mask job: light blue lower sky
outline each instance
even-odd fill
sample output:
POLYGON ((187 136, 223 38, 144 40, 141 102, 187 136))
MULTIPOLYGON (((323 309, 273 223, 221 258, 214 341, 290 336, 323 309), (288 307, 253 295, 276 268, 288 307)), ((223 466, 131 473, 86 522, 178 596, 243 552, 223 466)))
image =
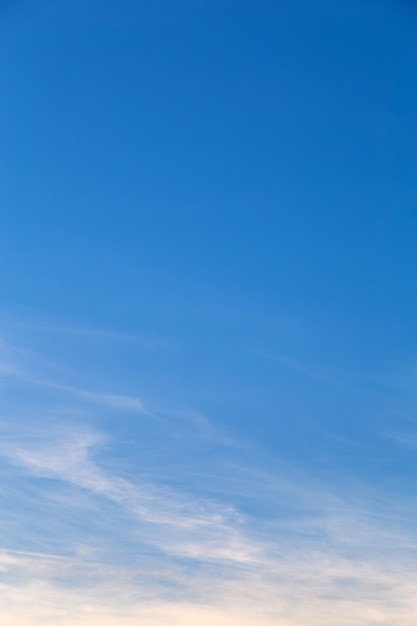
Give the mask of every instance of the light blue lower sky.
MULTIPOLYGON (((184 624, 214 620, 220 624, 313 624, 394 623, 400 614, 403 624, 412 624, 414 612, 415 549, 414 498, 411 482, 416 438, 411 419, 413 367, 368 371, 367 379, 345 369, 308 363, 277 353, 235 345, 240 372, 249 367, 273 369, 279 387, 285 381, 286 395, 278 392, 274 414, 265 420, 265 404, 274 396, 262 397, 269 387, 245 386, 239 394, 233 389, 233 376, 216 381, 216 402, 200 393, 189 394, 187 376, 176 389, 148 390, 141 376, 132 381, 130 363, 173 368, 187 357, 191 348, 174 338, 128 334, 101 328, 66 327, 57 320, 25 322, 22 316, 4 315, 1 354, 2 389, 1 470, 3 613, 9 624, 36 623, 52 618, 59 624, 137 623, 184 624), (343 404, 348 395, 355 395, 355 424, 318 412, 331 400, 343 411, 353 410, 343 404), (304 399, 292 395, 292 386, 309 399, 310 411, 300 412, 304 399), (23 593, 25 602, 15 600, 23 593)), ((207 391, 214 382, 210 376, 200 386, 207 391)))

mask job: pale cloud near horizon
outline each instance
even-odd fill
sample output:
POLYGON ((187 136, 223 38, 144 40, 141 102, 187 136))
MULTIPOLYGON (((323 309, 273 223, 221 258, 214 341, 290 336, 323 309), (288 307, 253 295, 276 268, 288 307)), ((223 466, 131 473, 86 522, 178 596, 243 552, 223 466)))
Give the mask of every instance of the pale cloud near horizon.
POLYGON ((274 571, 252 572, 218 576, 198 575, 191 578, 178 571, 139 571, 125 570, 98 562, 86 563, 76 559, 59 560, 47 555, 20 555, 3 553, 0 558, 2 610, 0 615, 11 626, 34 626, 51 622, 61 626, 89 626, 144 623, 148 626, 176 626, 214 623, 220 626, 254 625, 317 626, 353 626, 359 623, 388 626, 414 624, 417 612, 416 594, 417 578, 415 571, 379 561, 357 563, 332 555, 300 552, 277 564, 274 571), (171 590, 163 587, 156 581, 174 579, 171 590))
MULTIPOLYGON (((5 532, 0 550, 0 622, 12 626, 120 626, 189 626, 214 624, 221 626, 353 626, 362 623, 372 626, 412 626, 417 617, 417 569, 412 560, 417 548, 408 513, 401 524, 377 490, 370 495, 351 485, 344 489, 284 466, 270 471, 255 466, 243 446, 240 464, 219 466, 211 478, 213 488, 211 497, 167 474, 145 464, 130 470, 108 454, 113 434, 88 419, 92 405, 114 412, 132 411, 146 420, 149 416, 137 396, 85 390, 62 381, 62 374, 37 379, 32 365, 12 374, 22 387, 37 386, 57 393, 63 408, 75 399, 83 406, 83 416, 77 422, 31 414, 30 402, 26 403, 27 414, 24 420, 2 417, 0 451, 1 469, 9 484, 16 480, 17 499, 22 501, 27 527, 45 524, 43 545, 36 551, 14 549, 5 532), (240 509, 231 496, 238 487, 248 500, 261 505, 275 503, 277 515, 263 516, 240 509), (30 481, 32 495, 29 510, 24 509, 28 491, 19 492, 19 481, 30 481)), ((238 443, 221 436, 204 414, 191 409, 180 409, 176 416, 188 429, 189 446, 194 446, 198 432, 212 448, 236 447, 238 443)))
MULTIPOLYGON (((2 608, 1 617, 11 626, 33 626, 50 622, 60 626, 89 626, 144 623, 148 626, 186 626, 195 624, 289 626, 319 625, 350 626, 359 623, 393 626, 401 616, 401 625, 411 626, 416 615, 417 570, 395 550, 389 554, 391 541, 407 542, 407 537, 395 536, 392 530, 363 517, 363 512, 346 503, 339 520, 332 505, 328 511, 317 511, 300 527, 295 542, 281 531, 256 533, 246 518, 229 507, 171 489, 130 481, 104 470, 94 459, 94 451, 104 445, 106 438, 92 429, 61 426, 55 433, 40 431, 38 436, 11 438, 1 447, 1 454, 40 481, 51 479, 73 484, 95 497, 106 498, 136 519, 142 540, 157 548, 159 555, 127 567, 96 561, 87 546, 72 558, 51 554, 29 554, 4 550, 0 559, 2 608), (315 523, 325 537, 314 536, 315 523), (386 553, 377 551, 386 545, 386 553)), ((324 509, 328 495, 317 492, 317 500, 324 509)))

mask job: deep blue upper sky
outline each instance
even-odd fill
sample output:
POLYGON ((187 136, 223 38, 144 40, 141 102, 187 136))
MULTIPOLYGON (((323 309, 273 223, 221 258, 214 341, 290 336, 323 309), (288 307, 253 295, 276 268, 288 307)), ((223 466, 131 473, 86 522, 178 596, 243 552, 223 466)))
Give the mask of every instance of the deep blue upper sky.
MULTIPOLYGON (((222 463, 275 468, 282 463, 335 483, 375 490, 382 497, 412 497, 414 481, 417 320, 417 6, 413 1, 275 0, 39 0, 4 3, 0 11, 0 130, 1 202, 0 225, 0 302, 6 365, 18 368, 4 384, 4 416, 24 431, 39 418, 93 426, 118 442, 108 458, 130 467, 136 463, 131 443, 160 450, 155 458, 146 456, 146 475, 173 482, 200 495, 214 491, 222 501, 255 513, 261 525, 271 501, 249 505, 241 491, 221 497, 218 484, 199 483, 195 476, 222 463), (156 421, 131 419, 112 395, 140 398, 156 421), (206 444, 193 444, 182 420, 193 422, 206 444), (83 402, 107 403, 105 411, 89 413, 83 402)), ((26 546, 37 551, 33 537, 26 546)))
POLYGON ((364 379, 413 361, 416 343, 416 244, 417 68, 416 12, 411 3, 211 2, 57 2, 6 4, 2 22, 2 145, 1 290, 3 307, 27 316, 50 316, 69 324, 169 336, 185 347, 178 364, 132 362, 121 375, 135 380, 141 390, 172 386, 178 402, 200 395, 205 408, 213 404, 226 421, 237 421, 229 400, 216 399, 225 386, 235 398, 247 396, 241 420, 250 423, 256 406, 267 433, 275 433, 274 414, 312 412, 316 419, 341 422, 337 429, 364 418, 356 403, 363 401, 364 379), (336 379, 334 388, 294 372, 255 353, 279 354, 336 379), (355 380, 361 391, 344 388, 355 380))

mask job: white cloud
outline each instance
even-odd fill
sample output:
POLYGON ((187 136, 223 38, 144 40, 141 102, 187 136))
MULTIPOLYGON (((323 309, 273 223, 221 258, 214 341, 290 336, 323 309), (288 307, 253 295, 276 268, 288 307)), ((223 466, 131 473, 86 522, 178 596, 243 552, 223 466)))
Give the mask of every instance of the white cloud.
MULTIPOLYGON (((53 538, 51 554, 4 551, 0 556, 0 624, 7 626, 120 626, 205 626, 358 626, 414 626, 417 613, 417 570, 414 556, 416 549, 414 531, 394 518, 392 501, 386 505, 376 496, 357 489, 337 489, 282 466, 281 471, 262 472, 247 461, 234 469, 232 479, 220 465, 212 477, 214 497, 203 497, 198 489, 181 489, 163 467, 157 482, 153 466, 127 474, 108 453, 110 441, 98 428, 36 419, 30 414, 25 422, 5 421, 0 444, 0 453, 7 462, 7 483, 23 476, 37 486, 25 511, 27 527, 44 522, 43 536, 53 538), (230 504, 236 484, 258 512, 251 515, 230 504), (83 505, 83 516, 68 518, 65 535, 55 520, 83 505), (265 503, 279 513, 267 516, 259 513, 265 503), (112 529, 114 545, 108 544, 104 530, 112 529)), ((138 397, 91 391, 59 382, 53 377, 38 380, 27 368, 18 372, 23 385, 37 385, 57 391, 63 406, 81 400, 87 420, 91 406, 148 414, 138 397)), ((230 443, 198 412, 179 410, 176 418, 191 426, 190 433, 200 432, 214 447, 230 443)), ((3 546, 10 545, 9 537, 4 533, 3 546)))
POLYGON ((189 496, 180 491, 143 482, 137 484, 105 471, 93 459, 91 451, 105 440, 103 436, 89 429, 67 428, 44 441, 44 432, 31 441, 7 441, 0 445, 0 453, 14 463, 23 466, 31 473, 39 477, 60 479, 87 490, 96 496, 101 496, 117 504, 129 513, 149 525, 147 532, 148 540, 170 554, 198 559, 250 562, 259 558, 259 546, 255 547, 246 540, 240 528, 239 516, 232 508, 218 505, 214 502, 189 496))
POLYGON ((59 626, 133 625, 160 626, 189 626, 197 624, 215 624, 219 626, 306 626, 355 626, 360 623, 375 626, 415 626, 417 577, 415 572, 399 564, 393 567, 381 560, 370 563, 365 561, 351 562, 335 555, 300 552, 274 564, 274 569, 217 576, 203 573, 195 577, 177 569, 161 571, 134 570, 74 559, 57 559, 48 555, 32 555, 3 553, 0 557, 0 569, 3 581, 0 585, 1 610, 0 617, 7 626, 32 626, 49 623, 59 626), (165 588, 160 583, 161 578, 168 582, 165 588))
MULTIPOLYGON (((412 558, 406 557, 407 541, 382 519, 367 517, 365 511, 340 497, 336 499, 324 490, 309 494, 309 501, 317 500, 317 509, 296 523, 268 525, 258 518, 258 529, 233 508, 170 488, 122 478, 98 462, 97 458, 107 439, 92 429, 60 426, 53 432, 39 431, 30 438, 10 438, 1 445, 1 453, 39 479, 53 478, 73 485, 96 497, 107 499, 136 520, 140 540, 158 548, 159 554, 126 566, 117 566, 108 561, 95 561, 95 552, 84 546, 72 559, 49 555, 4 552, 1 558, 0 617, 7 626, 35 626, 51 622, 56 626, 88 626, 144 623, 148 626, 181 626, 210 623, 220 626, 254 625, 319 626, 352 626, 361 623, 383 626, 414 626, 416 611, 417 572, 412 558)), ((301 484, 296 497, 303 499, 308 491, 301 484)))

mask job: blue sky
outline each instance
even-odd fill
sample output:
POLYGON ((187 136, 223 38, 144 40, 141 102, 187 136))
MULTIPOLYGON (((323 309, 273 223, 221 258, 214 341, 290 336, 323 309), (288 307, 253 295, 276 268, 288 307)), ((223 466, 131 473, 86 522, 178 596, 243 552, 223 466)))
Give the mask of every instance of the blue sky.
POLYGON ((409 1, 203 0, 8 1, 0 9, 1 70, 0 357, 1 412, 0 419, 0 621, 10 626, 71 625, 222 626, 338 626, 415 624, 417 575, 415 522, 417 333, 416 254, 417 212, 417 5, 409 1))

